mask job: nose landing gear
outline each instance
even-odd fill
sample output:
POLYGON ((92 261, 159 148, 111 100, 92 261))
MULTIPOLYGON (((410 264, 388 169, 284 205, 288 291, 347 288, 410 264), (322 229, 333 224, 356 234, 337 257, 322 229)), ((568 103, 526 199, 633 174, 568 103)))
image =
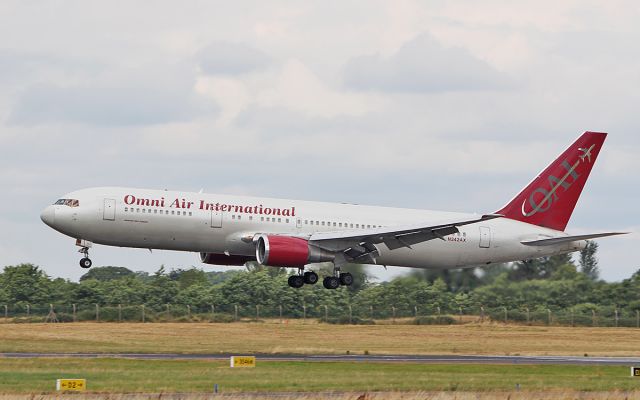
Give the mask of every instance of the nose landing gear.
POLYGON ((84 256, 80 261, 79 263, 81 268, 87 269, 91 267, 92 266, 92 262, 90 258, 89 257, 89 248, 87 247, 83 247, 78 251, 81 252, 84 256))
POLYGON ((80 247, 82 247, 77 251, 85 256, 79 262, 81 268, 87 269, 91 267, 92 266, 92 262, 90 258, 89 257, 89 250, 92 245, 92 243, 88 241, 80 239, 76 239, 76 245, 80 247))

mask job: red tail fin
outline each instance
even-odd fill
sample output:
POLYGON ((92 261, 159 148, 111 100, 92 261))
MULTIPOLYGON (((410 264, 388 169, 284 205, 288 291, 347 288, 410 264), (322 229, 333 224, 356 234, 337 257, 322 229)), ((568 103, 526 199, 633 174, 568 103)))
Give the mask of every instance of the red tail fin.
POLYGON ((501 214, 508 218, 549 228, 563 231, 566 227, 591 170, 606 137, 607 133, 591 132, 585 132, 508 204, 496 213, 501 214))

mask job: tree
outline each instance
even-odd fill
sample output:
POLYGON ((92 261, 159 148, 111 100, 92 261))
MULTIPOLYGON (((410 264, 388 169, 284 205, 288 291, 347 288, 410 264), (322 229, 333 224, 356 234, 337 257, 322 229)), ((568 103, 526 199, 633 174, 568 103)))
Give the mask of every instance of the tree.
POLYGON ((151 282, 146 285, 146 294, 145 292, 146 303, 156 309, 161 309, 165 304, 169 304, 174 301, 175 297, 179 291, 179 283, 169 278, 165 271, 164 265, 159 270, 155 272, 151 281, 151 282))
POLYGON ((287 269, 282 267, 265 266, 261 264, 256 261, 248 261, 245 265, 246 271, 254 273, 264 271, 266 271, 270 277, 274 277, 283 276, 288 274, 287 269))
POLYGON ((47 303, 50 299, 50 279, 39 267, 32 264, 22 264, 15 266, 9 266, 5 267, 4 271, 0 276, 0 286, 3 287, 4 296, 11 302, 21 303, 42 304, 47 303))
POLYGON ((120 279, 124 277, 132 276, 136 273, 124 267, 105 266, 103 267, 95 267, 90 270, 85 274, 81 276, 79 280, 82 281, 93 279, 100 281, 107 281, 120 279))
POLYGON ((168 275, 170 279, 179 282, 180 289, 184 289, 195 284, 200 284, 207 283, 207 277, 206 273, 202 270, 196 268, 184 269, 179 268, 171 271, 168 275))
POLYGON ((510 280, 516 281, 538 279, 548 279, 561 267, 565 265, 574 265, 570 254, 561 254, 556 256, 544 257, 535 259, 525 260, 514 263, 514 267, 509 276, 510 280))
POLYGON ((599 272, 598 261, 595 255, 597 251, 598 247, 597 242, 593 241, 587 241, 585 248, 580 251, 579 258, 580 271, 591 279, 593 280, 597 280, 599 276, 599 272))

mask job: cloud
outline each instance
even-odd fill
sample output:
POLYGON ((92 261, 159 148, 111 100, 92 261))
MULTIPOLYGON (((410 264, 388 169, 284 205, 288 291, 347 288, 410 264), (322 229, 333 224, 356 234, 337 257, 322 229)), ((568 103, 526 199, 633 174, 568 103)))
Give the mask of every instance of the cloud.
POLYGON ((73 76, 77 79, 80 76, 94 76, 102 71, 105 67, 97 61, 80 58, 76 56, 63 57, 47 52, 38 52, 20 51, 5 49, 0 49, 0 83, 5 85, 12 84, 24 86, 25 81, 30 82, 37 80, 52 79, 62 79, 66 76, 73 76))
POLYGON ((63 86, 55 84, 44 84, 31 86, 19 96, 9 116, 8 123, 16 125, 33 125, 66 122, 105 126, 149 125, 185 121, 204 115, 215 115, 218 111, 217 104, 196 93, 192 87, 183 83, 173 84, 166 82, 139 82, 133 78, 132 82, 104 83, 93 82, 86 84, 63 86))
MULTIPOLYGON (((571 231, 625 230, 627 225, 638 226, 633 213, 638 196, 637 177, 640 139, 637 113, 640 60, 638 10, 633 3, 584 4, 578 1, 506 4, 495 2, 410 2, 344 4, 339 15, 325 2, 244 4, 203 2, 176 8, 171 2, 157 2, 151 19, 145 4, 51 6, 34 7, 25 1, 2 8, 4 35, 0 35, 0 183, 0 223, 10 234, 0 235, 0 264, 34 261, 54 275, 77 279, 81 274, 71 239, 52 231, 38 219, 41 209, 64 193, 87 186, 109 185, 207 191, 422 208, 490 212, 501 206, 581 132, 588 129, 611 132, 572 219, 571 231)), ((94 261, 154 271, 162 264, 178 267, 197 263, 195 255, 96 246, 94 261)), ((605 279, 625 278, 639 267, 627 250, 637 244, 624 237, 602 241, 601 264, 605 279)))
POLYGON ((196 57, 200 68, 205 74, 214 75, 239 75, 260 70, 269 65, 270 59, 266 54, 261 51, 247 45, 239 43, 217 41, 211 43, 197 53, 196 57))
POLYGON ((344 70, 344 81, 347 87, 357 90, 373 90, 386 92, 419 93, 462 91, 502 90, 510 86, 508 78, 484 61, 473 56, 468 50, 458 47, 444 47, 428 34, 422 34, 405 44, 394 54, 388 57, 377 55, 367 55, 354 58, 347 63, 344 70))

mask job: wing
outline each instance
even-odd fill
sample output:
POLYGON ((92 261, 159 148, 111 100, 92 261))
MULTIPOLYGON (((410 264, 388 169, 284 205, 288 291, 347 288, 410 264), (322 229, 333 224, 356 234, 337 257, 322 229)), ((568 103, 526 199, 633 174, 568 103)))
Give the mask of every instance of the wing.
POLYGON ((464 220, 456 220, 440 221, 434 224, 422 224, 360 230, 356 231, 328 232, 313 233, 308 239, 310 245, 337 253, 336 263, 358 262, 363 263, 375 263, 375 259, 378 255, 378 248, 374 245, 383 243, 391 250, 405 247, 409 248, 413 245, 435 239, 444 240, 445 236, 459 232, 458 227, 502 217, 498 214, 490 214, 464 220))

